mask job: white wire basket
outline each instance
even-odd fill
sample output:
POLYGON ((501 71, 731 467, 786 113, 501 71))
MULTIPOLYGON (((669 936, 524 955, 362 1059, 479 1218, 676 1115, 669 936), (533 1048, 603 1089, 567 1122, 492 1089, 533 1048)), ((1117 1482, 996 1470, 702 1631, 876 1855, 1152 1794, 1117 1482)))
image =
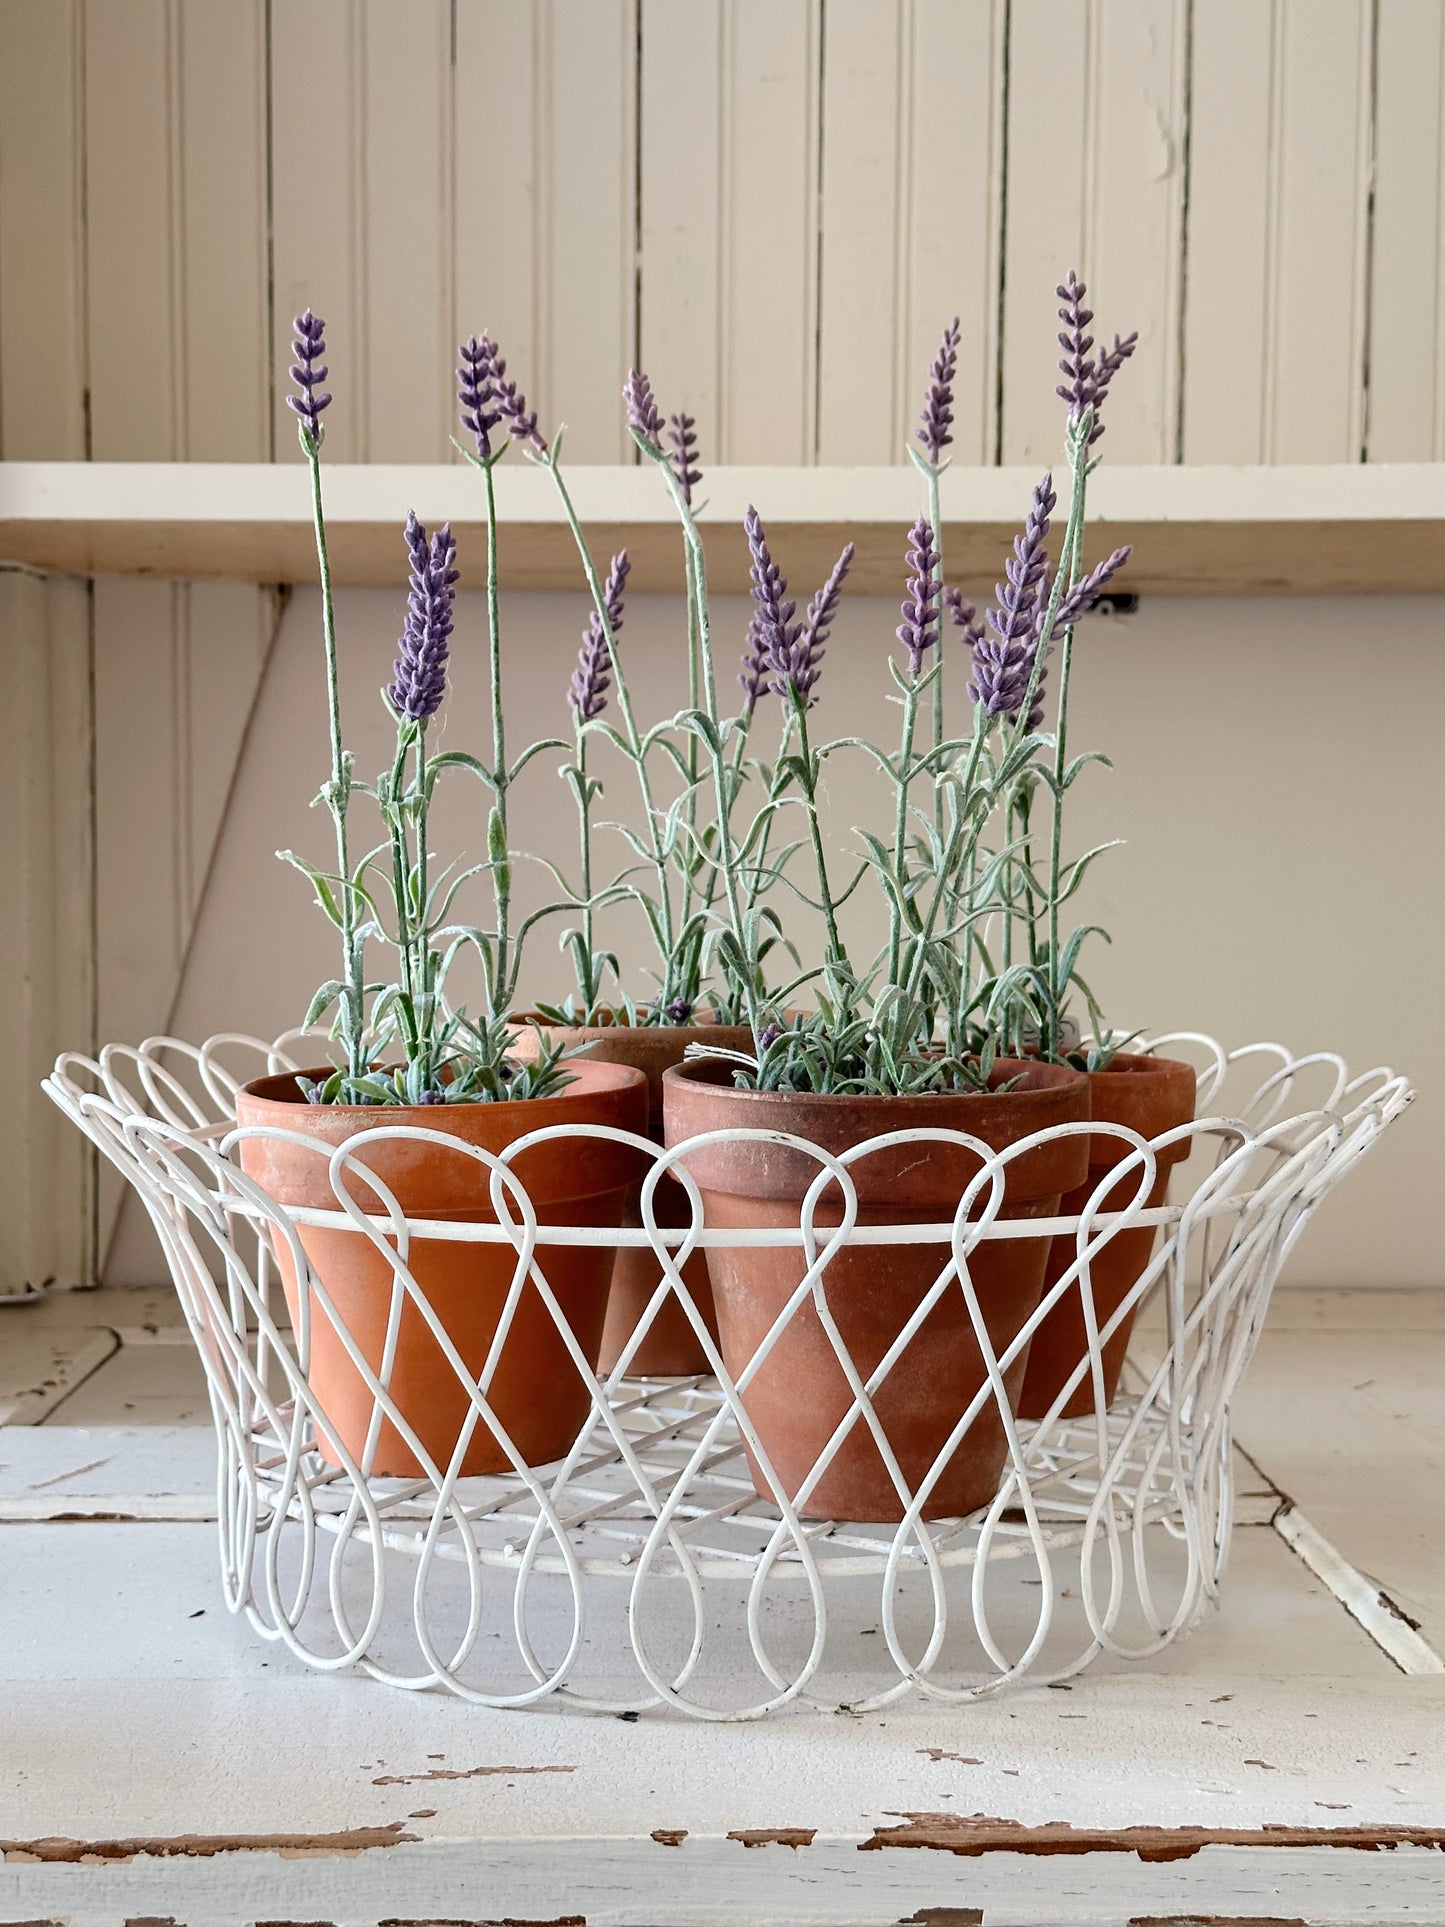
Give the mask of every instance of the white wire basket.
MULTIPOLYGON (((979 1146, 983 1168, 952 1224, 903 1227, 813 1223, 808 1201, 787 1233, 707 1230, 694 1186, 691 1225, 660 1227, 644 1190, 640 1227, 539 1226, 506 1156, 490 1157, 496 1224, 416 1222, 362 1212, 356 1195, 377 1203, 367 1152, 398 1132, 381 1120, 331 1157, 335 1211, 286 1211, 241 1171, 233 1102, 239 1084, 318 1055, 294 1032, 272 1044, 232 1034, 198 1047, 166 1038, 60 1058, 44 1088, 136 1188, 156 1229, 206 1373, 218 1442, 219 1554, 226 1605, 311 1668, 357 1668, 399 1688, 442 1687, 477 1704, 516 1707, 558 1697, 577 1707, 628 1715, 659 1705, 705 1719, 753 1719, 797 1704, 868 1711, 913 1692, 960 1703, 1023 1679, 1062 1681, 1102 1655, 1143 1660, 1188 1631, 1217 1596, 1229 1552, 1233 1501, 1230 1407, 1288 1252, 1322 1198, 1412 1099, 1406 1080, 1383 1068, 1352 1078, 1340 1057, 1261 1044, 1232 1051, 1182 1032, 1137 1048, 1191 1058, 1198 1068, 1199 1110, 1170 1203, 1148 1210, 1155 1147, 1119 1127, 1140 1178, 1127 1210, 1101 1210, 1113 1173, 1079 1216, 1030 1221, 1030 1235, 1073 1237, 1075 1258, 1007 1347, 992 1344, 969 1276, 978 1240, 1020 1234, 985 1206, 1001 1158, 979 1146), (762 1452, 742 1392, 693 1307, 707 1373, 654 1379, 592 1369, 547 1284, 548 1250, 590 1244, 651 1246, 662 1278, 644 1327, 671 1293, 688 1299, 680 1267, 694 1248, 759 1237, 803 1246, 807 1276, 759 1356, 803 1302, 826 1319, 830 1263, 845 1241, 938 1245, 939 1271, 927 1303, 963 1294, 987 1373, 959 1428, 1000 1421, 1008 1448, 995 1495, 967 1518, 931 1519, 903 1476, 872 1406, 889 1361, 866 1380, 841 1356, 855 1400, 846 1425, 870 1425, 902 1495, 897 1523, 820 1519, 758 1494, 744 1447, 762 1452), (368 1238, 389 1255, 392 1332, 406 1303, 437 1324, 406 1263, 413 1236, 512 1246, 516 1280, 539 1291, 587 1388, 591 1413, 565 1458, 541 1468, 522 1464, 489 1400, 487 1370, 472 1375, 452 1353, 476 1427, 489 1427, 513 1470, 472 1478, 421 1453, 422 1476, 380 1478, 367 1470, 381 1419, 408 1430, 390 1390, 390 1347, 375 1370, 351 1339, 299 1232, 328 1224, 368 1238), (1004 1381, 1050 1310, 1071 1293, 1084 1307, 1089 1350, 1048 1417, 1016 1419, 1004 1381), (312 1331, 336 1329, 370 1388, 377 1421, 359 1455, 340 1445, 308 1372, 312 1331), (1152 1257, 1125 1301, 1102 1324, 1091 1314, 1090 1260, 1120 1228, 1158 1225, 1152 1257), (1124 1390, 1105 1407, 1100 1353, 1122 1320, 1135 1320, 1124 1390), (289 1317, 277 1256, 290 1253, 304 1317, 289 1317), (1087 1417, 1061 1416, 1080 1385, 1094 1393, 1087 1417)), ((688 1150, 597 1129, 676 1173, 688 1150)), ((846 1201, 852 1187, 845 1164, 812 1147, 846 1201)))

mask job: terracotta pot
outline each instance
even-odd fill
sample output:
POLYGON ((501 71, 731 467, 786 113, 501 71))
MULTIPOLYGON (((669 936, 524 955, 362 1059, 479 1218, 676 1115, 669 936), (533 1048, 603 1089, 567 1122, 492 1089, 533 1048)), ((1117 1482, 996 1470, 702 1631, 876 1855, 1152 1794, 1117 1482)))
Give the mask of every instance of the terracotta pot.
MULTIPOLYGON (((589 1027, 562 1027, 529 1013, 516 1019, 571 1047, 590 1045, 583 1061, 632 1065, 647 1077, 650 1104, 648 1134, 662 1143, 662 1081, 664 1070, 682 1063, 689 1044, 706 1043, 727 1049, 752 1052, 753 1038, 749 1027, 706 1024, 671 1027, 610 1023, 589 1027)), ((662 1279, 661 1268, 650 1250, 634 1247, 617 1249, 600 1356, 601 1370, 609 1373, 616 1365, 662 1279)), ((678 1376, 702 1374, 710 1368, 695 1330, 676 1293, 669 1294, 628 1366, 633 1375, 678 1376)), ((699 1250, 688 1259, 681 1271, 682 1281, 715 1340, 717 1324, 705 1256, 699 1250)), ((659 1225, 676 1229, 691 1223, 691 1211, 683 1188, 670 1178, 660 1182, 654 1195, 654 1215, 659 1225)), ((640 1225, 640 1191, 633 1189, 622 1222, 632 1226, 640 1225)), ((535 1032, 529 1029, 520 1034, 516 1054, 524 1058, 535 1053, 535 1032)))
MULTIPOLYGON (((1088 1073, 1093 1120, 1123 1125, 1150 1139, 1189 1122, 1194 1117, 1196 1073, 1187 1062, 1120 1053, 1107 1069, 1088 1073)), ((1032 1340, 1019 1408, 1022 1417, 1045 1418, 1088 1349, 1081 1296, 1075 1283, 1041 1323, 1032 1340)), ((1103 1327, 1137 1284, 1152 1256, 1158 1229, 1140 1226, 1116 1234, 1090 1261, 1090 1282, 1097 1326, 1103 1327)), ((1092 1137, 1087 1179, 1060 1200, 1061 1216, 1082 1213, 1102 1179, 1131 1154, 1117 1137, 1092 1137)), ((1102 1348, 1105 1402, 1114 1400, 1133 1323, 1132 1309, 1102 1348)), ((1187 1157, 1191 1146, 1186 1141, 1159 1151, 1156 1178, 1145 1203, 1151 1208, 1164 1204, 1172 1167, 1187 1157)), ((1045 1276, 1045 1294, 1077 1258, 1077 1239, 1071 1233, 1054 1239, 1045 1276)), ((1095 1411, 1094 1378, 1088 1372, 1062 1409, 1064 1417, 1084 1417, 1095 1411)), ((1133 1201, 1142 1174, 1138 1166, 1106 1194, 1101 1210, 1123 1209, 1133 1201)))
MULTIPOLYGON (((1002 1061, 994 1082, 1023 1079, 1013 1091, 909 1098, 822 1097, 738 1090, 723 1070, 694 1063, 664 1076, 666 1138, 670 1145, 723 1127, 784 1131, 806 1138, 835 1155, 883 1132, 921 1128, 958 1129, 999 1150, 1038 1130, 1088 1119, 1088 1085, 1081 1073, 1031 1062, 1002 1061)), ((965 1297, 955 1281, 942 1296, 872 1398, 876 1412, 911 1490, 916 1492, 987 1376, 965 1297)), ((811 1297, 796 1309, 742 1398, 785 1494, 793 1501, 852 1402, 852 1391, 811 1297)), ((846 1247, 828 1263, 821 1288, 858 1372, 866 1382, 948 1261, 945 1244, 846 1247)), ((686 1166, 703 1191, 709 1227, 794 1228, 818 1163, 807 1154, 774 1144, 742 1142, 712 1145, 687 1155, 686 1166)), ((876 1153, 851 1168, 864 1225, 949 1222, 981 1160, 962 1146, 908 1144, 876 1153)), ((736 1381, 806 1273, 800 1247, 738 1247, 708 1251, 725 1364, 736 1381)), ((860 1416, 799 1508, 803 1517, 896 1522, 903 1506, 867 1423, 860 1416)), ((981 1240, 970 1259, 970 1271, 995 1353, 1005 1350, 1040 1300, 1049 1239, 981 1240)), ((1002 1423, 990 1399, 943 1467, 921 1511, 924 1518, 964 1515, 995 1496, 1007 1449, 1002 1423)), ((1008 1166, 1003 1217, 1048 1217, 1086 1170, 1087 1136, 1081 1133, 1026 1153, 1008 1166)), ((820 1225, 840 1222, 841 1201, 833 1185, 816 1212, 820 1225)), ((761 1497, 776 1496, 751 1451, 753 1481, 761 1497)), ((1022 1376, 1022 1357, 1003 1376, 1011 1398, 1022 1376)))
MULTIPOLYGON (((519 1137, 551 1124, 596 1124, 641 1131, 646 1120, 646 1084, 641 1072, 612 1064, 577 1065, 565 1090, 542 1100, 421 1107, 314 1106, 303 1102, 292 1074, 255 1080, 237 1093, 237 1123, 306 1136, 310 1146, 261 1137, 241 1141, 241 1166, 283 1207, 339 1208, 328 1177, 328 1153, 357 1133, 383 1125, 424 1127, 498 1154, 519 1137)), ((489 1391, 492 1407, 526 1464, 544 1465, 566 1454, 590 1416, 590 1393, 537 1286, 529 1278, 520 1295, 489 1391)), ((516 1269, 513 1247, 421 1238, 410 1244, 409 1269, 471 1375, 482 1373, 516 1269)), ((542 1224, 617 1226, 638 1179, 638 1156, 621 1146, 574 1137, 534 1147, 514 1163, 542 1224)), ((417 1305, 408 1297, 402 1308, 389 1394, 437 1467, 447 1468, 472 1407, 464 1388, 417 1305)), ((409 1216, 475 1224, 495 1222, 486 1167, 449 1147, 395 1140, 368 1148, 362 1157, 409 1216)), ((363 1357, 379 1372, 393 1297, 394 1273, 381 1251, 357 1230, 301 1228, 301 1247, 363 1357)), ((372 1396, 326 1311, 312 1299, 309 1380, 322 1410, 322 1448, 334 1461, 338 1443, 359 1460, 375 1408, 372 1396)), ((583 1354, 596 1367, 614 1250, 542 1246, 539 1263, 583 1354)), ((389 1418, 383 1422, 370 1470, 382 1476, 419 1476, 426 1469, 389 1418)), ((464 1451, 464 1476, 511 1468, 486 1421, 478 1417, 464 1451)), ((277 1257, 294 1322, 300 1310, 294 1268, 283 1245, 277 1257)), ((367 1211, 383 1208, 377 1195, 355 1182, 352 1193, 367 1211)))

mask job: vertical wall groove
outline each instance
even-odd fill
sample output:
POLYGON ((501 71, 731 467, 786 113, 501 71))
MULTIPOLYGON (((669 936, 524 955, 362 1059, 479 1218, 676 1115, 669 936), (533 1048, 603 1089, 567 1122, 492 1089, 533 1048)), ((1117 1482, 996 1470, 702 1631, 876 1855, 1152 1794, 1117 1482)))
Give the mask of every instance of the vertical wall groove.
POLYGON ((818 33, 815 71, 817 130, 815 146, 814 227, 815 266, 812 282, 813 313, 811 335, 813 350, 813 379, 811 385, 811 431, 808 438, 812 463, 818 463, 821 458, 823 327, 823 288, 825 240, 824 223, 824 169, 827 151, 824 103, 826 95, 829 0, 818 0, 818 33))
POLYGON ((1000 120, 1000 181, 998 203, 994 358, 994 426, 992 452, 992 465, 1002 466, 1005 416, 1004 367, 1003 344, 1007 320, 1007 255, 1009 223, 1010 78, 1012 42, 1012 0, 1003 0, 1002 56, 999 112, 1000 120))
POLYGON ((1180 236, 1178 290, 1174 337, 1175 373, 1174 407, 1171 427, 1172 439, 1168 459, 1175 464, 1184 463, 1185 399, 1188 376, 1187 351, 1187 316, 1189 301, 1190 198, 1193 157, 1192 130, 1193 108, 1193 61, 1195 0, 1185 0, 1183 64, 1183 132, 1180 159, 1181 177, 1179 231, 1180 236))
POLYGON ((1363 232, 1359 252, 1361 271, 1352 289, 1352 304, 1355 311, 1358 349, 1355 361, 1354 408, 1352 443, 1356 461, 1368 461, 1370 426, 1370 378, 1375 217, 1375 167, 1379 15, 1379 0, 1369 0, 1363 23, 1364 43, 1357 136, 1358 164, 1366 184, 1361 214, 1363 232))
POLYGON ((1268 161, 1265 201, 1266 218, 1263 326, 1260 345, 1263 367, 1260 447, 1256 460, 1273 461, 1277 438, 1277 393, 1278 322, 1280 307, 1280 243, 1285 185, 1284 142, 1284 70, 1288 47, 1288 0, 1270 0, 1270 107, 1268 161))

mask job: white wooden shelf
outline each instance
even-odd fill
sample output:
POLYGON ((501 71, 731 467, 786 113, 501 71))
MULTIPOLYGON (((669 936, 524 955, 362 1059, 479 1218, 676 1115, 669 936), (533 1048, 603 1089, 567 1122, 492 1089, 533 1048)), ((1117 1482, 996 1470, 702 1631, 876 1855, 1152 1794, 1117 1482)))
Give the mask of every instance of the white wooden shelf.
MULTIPOLYGON (((1091 485, 1092 557, 1125 540, 1137 548, 1127 585, 1140 593, 1445 589, 1445 464, 1274 467, 1102 467, 1091 485)), ((299 464, 11 463, 0 463, 0 559, 51 571, 308 583, 316 574, 305 472, 299 464)), ((910 467, 736 467, 711 470, 701 511, 713 588, 736 592, 748 586, 743 510, 754 501, 765 518, 780 565, 803 597, 822 579, 845 539, 856 541, 855 587, 890 594, 901 586, 906 531, 924 499, 921 479, 910 467)), ((465 466, 333 465, 324 472, 333 573, 342 584, 400 584, 405 574, 401 525, 410 507, 428 524, 451 520, 468 580, 476 584, 482 565, 482 482, 465 466)), ((671 504, 649 468, 578 466, 568 480, 598 562, 625 543, 634 561, 634 589, 675 589, 681 582, 681 544, 671 504)), ((1021 468, 957 468, 943 478, 943 517, 949 578, 986 591, 1025 512, 1035 473, 1021 468)), ((503 581, 514 588, 580 588, 575 550, 548 477, 517 459, 498 474, 503 581)))

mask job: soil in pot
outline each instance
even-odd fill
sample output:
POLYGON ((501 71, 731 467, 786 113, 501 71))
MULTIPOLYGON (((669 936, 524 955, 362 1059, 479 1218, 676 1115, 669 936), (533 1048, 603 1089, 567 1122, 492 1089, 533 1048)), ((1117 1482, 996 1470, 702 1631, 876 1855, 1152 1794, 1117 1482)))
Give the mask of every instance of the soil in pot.
MULTIPOLYGON (((1197 1077, 1189 1063, 1138 1054, 1119 1054, 1106 1069, 1088 1073, 1093 1121, 1120 1124, 1150 1139, 1193 1120, 1197 1077)), ((1041 1322, 1033 1337, 1018 1407, 1021 1417, 1043 1419, 1089 1350, 1080 1289, 1076 1281, 1041 1322)), ((1115 1233, 1090 1260, 1089 1282, 1097 1327, 1101 1329, 1125 1301, 1148 1267, 1158 1234, 1157 1228, 1140 1226, 1115 1233)), ((1061 1197, 1060 1216, 1081 1214, 1108 1172, 1126 1161, 1131 1149, 1117 1137, 1091 1137, 1086 1181, 1061 1197)), ((1132 1308, 1101 1348, 1105 1405, 1115 1398, 1134 1319, 1132 1308)), ((1165 1203, 1172 1168, 1190 1154, 1188 1141, 1159 1150, 1155 1180, 1144 1203, 1151 1209, 1165 1203)), ((1077 1239, 1071 1232, 1053 1239, 1043 1287, 1047 1294, 1077 1257, 1077 1239)), ((1121 1210, 1133 1204, 1142 1174, 1138 1164, 1104 1195, 1100 1210, 1121 1210)), ((1093 1372, 1087 1371, 1062 1408, 1062 1417, 1085 1417, 1096 1410, 1093 1372)))
MULTIPOLYGON (((662 1080, 664 1071, 683 1062, 688 1047, 695 1043, 751 1053, 754 1041, 749 1027, 702 1023, 684 1026, 645 1026, 619 1022, 563 1028, 529 1013, 516 1020, 571 1048, 589 1046, 582 1061, 626 1064, 645 1073, 649 1094, 648 1134, 661 1144, 663 1111, 662 1080)), ((662 1270, 650 1249, 620 1246, 616 1255, 600 1356, 601 1369, 608 1373, 616 1366, 661 1282, 662 1270)), ((670 1292, 628 1364, 630 1374, 650 1376, 697 1375, 710 1369, 696 1330, 676 1293, 670 1292)), ((705 1255, 698 1250, 682 1265, 681 1280, 712 1336, 717 1338, 717 1324, 705 1255)), ((662 1228, 683 1228, 692 1222, 686 1193, 674 1179, 664 1177, 654 1192, 654 1217, 662 1228)), ((640 1225, 640 1187, 629 1195, 623 1222, 630 1226, 640 1225)), ((535 1052, 535 1030, 528 1028, 518 1036, 517 1055, 528 1056, 535 1052)))
MULTIPOLYGON (((292 1074, 255 1080, 237 1094, 238 1125, 305 1135, 305 1145, 270 1136, 241 1140, 241 1167, 283 1207, 339 1208, 327 1174, 329 1154, 356 1133, 382 1126, 422 1127, 499 1154, 519 1138, 551 1124, 595 1124, 641 1132, 646 1120, 647 1088, 641 1072, 613 1064, 576 1065, 571 1083, 555 1096, 527 1101, 387 1108, 307 1105, 292 1074)), ((525 1463, 541 1466, 565 1455, 590 1417, 590 1392, 536 1283, 529 1278, 520 1292, 487 1396, 525 1463)), ((483 1370, 512 1285, 517 1259, 511 1246, 420 1238, 411 1242, 408 1267, 474 1382, 483 1370)), ((569 1137, 526 1150, 513 1165, 541 1224, 617 1226, 638 1180, 639 1155, 605 1141, 569 1137)), ((472 1407, 465 1388, 417 1304, 408 1296, 401 1306, 389 1395, 437 1467, 448 1467, 472 1407)), ((402 1140, 369 1146, 361 1156, 410 1218, 495 1223, 487 1167, 452 1147, 402 1140)), ((299 1242, 353 1341, 374 1372, 381 1368, 396 1277, 385 1255, 358 1230, 302 1227, 299 1242)), ((320 1407, 323 1451, 334 1460, 338 1443, 359 1460, 374 1413, 374 1399, 329 1315, 312 1296, 309 1381, 320 1407)), ((598 1248, 539 1247, 538 1262, 584 1357, 596 1368, 615 1248, 598 1248)), ((381 1476, 421 1476, 426 1468, 389 1417, 382 1424, 370 1469, 381 1476)), ((508 1470, 511 1463, 484 1419, 477 1418, 464 1451, 462 1475, 508 1470)), ((281 1241, 277 1258, 294 1323, 300 1311, 294 1265, 281 1241)), ((356 1178, 350 1188, 364 1210, 381 1211, 381 1200, 356 1178)))
MULTIPOLYGON (((760 1129, 802 1136, 835 1155, 886 1132, 921 1128, 965 1131, 997 1150, 1050 1126, 1088 1121, 1088 1084, 1080 1072, 1026 1061, 1000 1061, 993 1083, 1019 1082, 1011 1091, 902 1098, 830 1097, 738 1090, 727 1068, 691 1063, 664 1076, 666 1141, 671 1145, 719 1129, 760 1129)), ((800 1501, 804 1483, 853 1401, 853 1393, 811 1296, 796 1308, 741 1398, 783 1491, 805 1517, 896 1522, 904 1504, 864 1417, 857 1417, 827 1469, 800 1501)), ((873 1406, 911 1492, 919 1488, 988 1375, 962 1287, 952 1281, 873 1395, 873 1406)), ((948 1243, 886 1246, 847 1245, 831 1259, 821 1277, 825 1301, 861 1379, 868 1380, 948 1262, 948 1243)), ((768 1142, 724 1142, 687 1154, 686 1165, 703 1193, 709 1227, 795 1229, 818 1162, 803 1152, 768 1142)), ((850 1167, 859 1198, 858 1223, 866 1225, 949 1223, 981 1160, 962 1146, 912 1143, 879 1151, 850 1167)), ((716 1248, 708 1252, 725 1364, 736 1382, 805 1276, 803 1250, 797 1246, 716 1248)), ((1004 1351, 1040 1302, 1049 1239, 981 1239, 968 1263, 995 1355, 1004 1351)), ((1002 1420, 990 1396, 942 1468, 921 1510, 924 1519, 963 1515, 990 1501, 997 1492, 1007 1448, 1002 1420)), ((1007 1167, 1003 1217, 1048 1217, 1085 1175, 1088 1135, 1079 1133, 1024 1153, 1007 1167)), ((831 1185, 816 1213, 819 1225, 840 1222, 841 1198, 831 1185)), ((761 1497, 776 1496, 762 1467, 749 1450, 752 1478, 761 1497)), ((1023 1377, 1022 1355, 1003 1374, 1011 1400, 1023 1377)))

